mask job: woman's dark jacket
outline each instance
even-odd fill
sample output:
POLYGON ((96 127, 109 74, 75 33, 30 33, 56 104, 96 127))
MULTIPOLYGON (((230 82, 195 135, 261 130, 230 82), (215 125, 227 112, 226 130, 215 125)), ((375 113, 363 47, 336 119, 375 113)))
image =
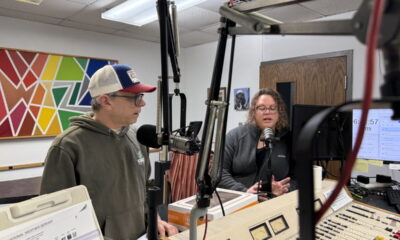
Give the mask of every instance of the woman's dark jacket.
POLYGON ((290 153, 290 133, 286 131, 277 132, 275 136, 278 138, 272 142, 272 151, 271 155, 268 148, 263 158, 257 165, 256 156, 256 151, 258 142, 262 131, 255 126, 247 123, 246 125, 240 126, 232 130, 227 134, 225 142, 225 147, 223 163, 222 177, 218 187, 241 191, 245 191, 260 179, 265 183, 268 181, 268 158, 271 157, 271 170, 276 182, 292 175, 292 171, 290 153))

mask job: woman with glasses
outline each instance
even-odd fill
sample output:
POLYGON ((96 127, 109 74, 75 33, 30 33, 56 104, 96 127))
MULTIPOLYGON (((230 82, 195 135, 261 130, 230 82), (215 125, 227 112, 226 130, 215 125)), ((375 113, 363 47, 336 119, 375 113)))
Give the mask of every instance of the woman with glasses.
POLYGON ((271 89, 261 89, 253 96, 248 113, 248 118, 245 124, 230 131, 226 136, 222 178, 218 187, 252 193, 261 193, 268 198, 281 195, 289 191, 291 170, 290 163, 290 141, 288 131, 288 118, 285 109, 285 105, 279 93, 271 89), (264 132, 269 133, 267 141, 264 132))

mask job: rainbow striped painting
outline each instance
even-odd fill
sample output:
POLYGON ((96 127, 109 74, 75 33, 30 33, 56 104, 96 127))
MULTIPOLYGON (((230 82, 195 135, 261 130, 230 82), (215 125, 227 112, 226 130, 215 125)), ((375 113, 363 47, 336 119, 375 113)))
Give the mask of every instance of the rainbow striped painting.
POLYGON ((79 115, 90 110, 91 97, 87 89, 90 78, 96 70, 107 64, 112 64, 118 62, 115 60, 105 60, 82 57, 67 56, 20 50, 0 48, 0 139, 7 138, 20 138, 53 136, 57 135, 69 127, 69 117, 79 115))

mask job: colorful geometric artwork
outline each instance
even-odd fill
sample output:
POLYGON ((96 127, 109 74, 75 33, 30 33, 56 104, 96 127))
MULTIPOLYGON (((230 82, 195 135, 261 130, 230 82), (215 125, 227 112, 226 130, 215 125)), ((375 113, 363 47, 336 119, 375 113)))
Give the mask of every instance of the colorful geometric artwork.
POLYGON ((96 70, 107 64, 113 64, 117 62, 116 60, 109 60, 51 54, 21 50, 0 48, 0 139, 54 136, 57 135, 69 127, 69 118, 73 116, 77 116, 90 110, 91 97, 87 89, 90 78, 96 70))

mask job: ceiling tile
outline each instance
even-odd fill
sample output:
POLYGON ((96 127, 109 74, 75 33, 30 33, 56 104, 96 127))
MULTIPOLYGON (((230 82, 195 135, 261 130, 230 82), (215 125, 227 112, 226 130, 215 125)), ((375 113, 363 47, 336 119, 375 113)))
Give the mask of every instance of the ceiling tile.
POLYGON ((362 0, 313 0, 315 1, 310 1, 299 4, 309 9, 320 13, 326 16, 329 15, 337 14, 352 11, 357 10, 361 4, 362 0))
POLYGON ((32 14, 30 13, 17 11, 3 8, 0 8, 0 15, 3 16, 19 19, 27 20, 35 22, 40 22, 50 24, 58 24, 62 19, 44 16, 32 14))
POLYGON ((94 3, 90 5, 73 15, 68 18, 70 20, 76 22, 81 22, 87 24, 102 26, 108 27, 116 29, 121 29, 125 28, 130 25, 124 23, 102 19, 100 14, 115 5, 115 1, 109 0, 99 0, 94 3))
MULTIPOLYGON (((39 6, 21 3, 14 0, 0 0, 0 15, 20 19, 64 26, 72 28, 103 33, 155 42, 159 42, 159 26, 157 21, 138 27, 122 23, 101 19, 101 13, 125 1, 126 0, 46 0, 39 6)), ((209 0, 194 7, 180 12, 178 14, 180 38, 182 47, 187 47, 217 40, 218 36, 217 31, 220 25, 219 21, 220 17, 218 12, 221 5, 229 1, 227 0, 209 0)), ((311 0, 300 4, 277 7, 261 10, 264 14, 281 21, 287 22, 304 21, 311 20, 329 15, 338 14, 354 10, 359 6, 362 0, 311 0)))
POLYGON ((154 36, 150 35, 141 34, 133 33, 132 32, 117 30, 119 31, 114 32, 113 35, 135 39, 144 40, 144 41, 159 42, 159 37, 154 36))
POLYGON ((218 39, 218 36, 216 35, 198 31, 193 31, 188 33, 180 35, 181 45, 181 47, 185 48, 210 42, 215 41, 218 39))
POLYGON ((214 12, 197 7, 194 7, 178 12, 178 24, 184 28, 190 30, 200 30, 201 27, 206 26, 219 21, 220 15, 215 12, 214 12))
POLYGON ((187 29, 180 26, 178 26, 179 33, 181 34, 191 32, 192 30, 187 29))
POLYGON ((68 1, 82 4, 87 5, 91 4, 97 1, 95 0, 66 0, 68 1))
POLYGON ((322 17, 323 15, 319 13, 309 9, 297 4, 293 5, 290 5, 278 7, 274 7, 268 8, 262 10, 258 12, 267 16, 283 22, 299 22, 308 20, 322 17))
POLYGON ((90 31, 103 33, 107 34, 111 34, 116 31, 116 29, 104 27, 104 26, 93 25, 80 23, 81 22, 77 22, 66 20, 62 22, 59 25, 76 29, 78 29, 90 31))
POLYGON ((44 1, 38 6, 30 4, 23 3, 12 0, 9 0, 4 2, 0 2, 0 7, 12 10, 16 10, 22 12, 33 14, 36 14, 40 16, 59 18, 66 18, 71 15, 81 10, 86 5, 79 3, 73 2, 66 0, 50 0, 44 1))
MULTIPOLYGON (((160 40, 160 34, 159 23, 157 22, 153 22, 140 27, 138 27, 131 25, 121 30, 116 32, 116 33, 124 36, 129 37, 135 38, 143 40, 148 40, 148 39, 154 42, 159 42, 160 40), (126 35, 123 34, 123 32, 126 32, 126 35)), ((179 32, 180 36, 183 34, 191 32, 191 30, 188 30, 182 27, 179 27, 179 32)))
POLYGON ((220 28, 221 24, 219 23, 215 23, 204 27, 200 29, 202 32, 206 32, 212 34, 218 34, 218 29, 220 28))
POLYGON ((129 33, 129 35, 131 35, 135 34, 139 36, 142 35, 147 35, 152 38, 159 38, 160 32, 159 27, 159 23, 157 22, 153 22, 139 27, 131 25, 127 25, 122 31, 125 31, 129 33))
POLYGON ((217 12, 218 14, 219 10, 220 6, 221 6, 225 3, 229 1, 227 0, 209 0, 205 2, 198 5, 196 6, 198 7, 207 9, 211 11, 217 12))
MULTIPOLYGON (((105 10, 104 11, 109 9, 121 3, 127 1, 125 0, 97 0, 90 4, 90 5, 99 9, 105 10)), ((82 0, 77 0, 80 1, 82 0)), ((72 0, 74 1, 76 0, 72 0)))

